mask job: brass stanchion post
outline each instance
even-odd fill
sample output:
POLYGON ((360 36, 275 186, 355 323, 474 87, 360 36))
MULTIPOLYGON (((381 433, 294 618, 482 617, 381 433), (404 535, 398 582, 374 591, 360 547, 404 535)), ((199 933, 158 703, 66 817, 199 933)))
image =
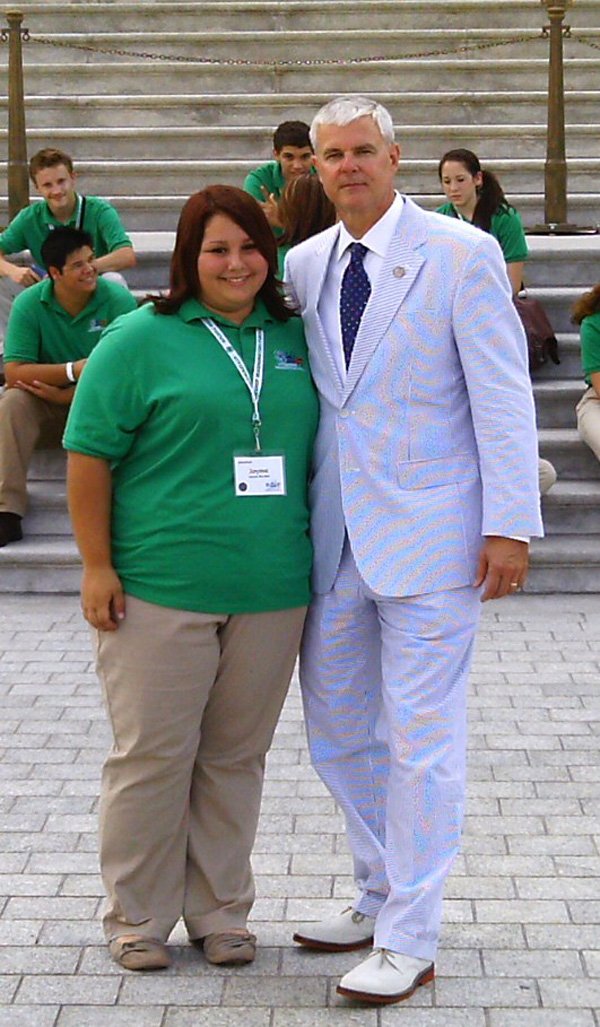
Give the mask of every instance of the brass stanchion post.
POLYGON ((567 222, 567 168, 565 138, 565 120, 563 54, 563 38, 570 35, 570 27, 563 24, 567 8, 571 6, 572 0, 541 0, 548 13, 550 24, 543 29, 544 35, 549 38, 548 102, 547 119, 546 156, 544 172, 544 189, 545 193, 544 210, 545 223, 527 230, 532 234, 565 234, 594 233, 596 229, 581 227, 567 222))
POLYGON ((11 220, 21 209, 29 204, 29 187, 25 121, 22 52, 22 38, 28 39, 28 29, 20 29, 24 13, 14 10, 6 11, 8 30, 2 29, 2 40, 9 42, 8 96, 9 100, 8 119, 8 176, 9 216, 11 220))

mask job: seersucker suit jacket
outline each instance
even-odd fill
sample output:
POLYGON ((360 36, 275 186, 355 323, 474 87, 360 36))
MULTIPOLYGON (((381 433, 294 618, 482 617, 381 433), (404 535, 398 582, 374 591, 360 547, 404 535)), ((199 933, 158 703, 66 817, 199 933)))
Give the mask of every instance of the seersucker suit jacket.
POLYGON ((543 534, 540 512, 536 423, 523 329, 515 311, 500 247, 491 236, 464 223, 422 210, 406 197, 397 229, 361 321, 346 379, 342 380, 318 311, 320 295, 340 226, 333 227, 293 248, 286 258, 286 283, 304 321, 313 376, 320 395, 321 410, 310 493, 314 550, 313 588, 320 594, 332 588, 347 531, 360 574, 371 589, 384 596, 416 595, 464 586, 474 580, 483 535, 534 536, 543 534))

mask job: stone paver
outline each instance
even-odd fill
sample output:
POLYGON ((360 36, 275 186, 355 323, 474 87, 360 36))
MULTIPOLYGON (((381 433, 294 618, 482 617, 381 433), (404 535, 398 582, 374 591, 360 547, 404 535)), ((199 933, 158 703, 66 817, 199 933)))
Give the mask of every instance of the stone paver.
POLYGON ((73 596, 2 596, 0 617, 0 1027, 350 1027, 600 1027, 600 596, 521 596, 484 608, 470 695, 469 805, 463 851, 449 880, 435 985, 422 988, 407 1004, 379 1009, 353 1005, 335 994, 337 979, 359 957, 341 954, 316 955, 293 946, 290 936, 297 921, 339 910, 352 895, 351 866, 340 814, 310 767, 305 746, 299 692, 294 682, 271 751, 255 857, 258 892, 253 924, 261 946, 254 966, 237 970, 207 967, 179 924, 173 935, 174 967, 167 972, 146 976, 123 972, 108 959, 98 919, 102 893, 96 851, 97 794, 100 764, 109 739, 84 624, 73 596))

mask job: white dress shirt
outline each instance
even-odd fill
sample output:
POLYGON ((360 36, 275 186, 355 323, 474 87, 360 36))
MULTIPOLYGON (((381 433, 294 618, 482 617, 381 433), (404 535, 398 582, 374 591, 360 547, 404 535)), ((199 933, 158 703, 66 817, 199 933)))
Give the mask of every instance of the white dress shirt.
MULTIPOLYGON (((330 341, 342 382, 346 377, 346 367, 343 349, 340 316, 340 295, 342 278, 350 260, 350 245, 359 240, 368 250, 364 257, 363 264, 373 290, 401 215, 404 203, 402 196, 396 192, 391 205, 381 218, 358 240, 351 235, 343 223, 341 223, 338 241, 332 252, 318 306, 318 310, 326 335, 330 341)), ((364 314, 370 306, 368 302, 364 314)))

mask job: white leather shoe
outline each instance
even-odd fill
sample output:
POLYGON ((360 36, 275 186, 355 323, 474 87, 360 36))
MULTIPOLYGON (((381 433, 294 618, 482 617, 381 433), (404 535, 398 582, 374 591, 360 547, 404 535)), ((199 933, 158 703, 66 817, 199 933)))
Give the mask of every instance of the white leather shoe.
POLYGON ((366 947, 372 944, 375 918, 368 916, 349 907, 339 915, 320 921, 303 925, 293 936, 293 940, 307 947, 323 951, 336 952, 349 951, 366 947))
POLYGON ((434 979, 434 964, 430 961, 398 953, 385 949, 377 948, 361 963, 342 978, 337 988, 339 994, 352 999, 381 1004, 388 1004, 398 1002, 408 998, 420 986, 428 983, 434 979))

